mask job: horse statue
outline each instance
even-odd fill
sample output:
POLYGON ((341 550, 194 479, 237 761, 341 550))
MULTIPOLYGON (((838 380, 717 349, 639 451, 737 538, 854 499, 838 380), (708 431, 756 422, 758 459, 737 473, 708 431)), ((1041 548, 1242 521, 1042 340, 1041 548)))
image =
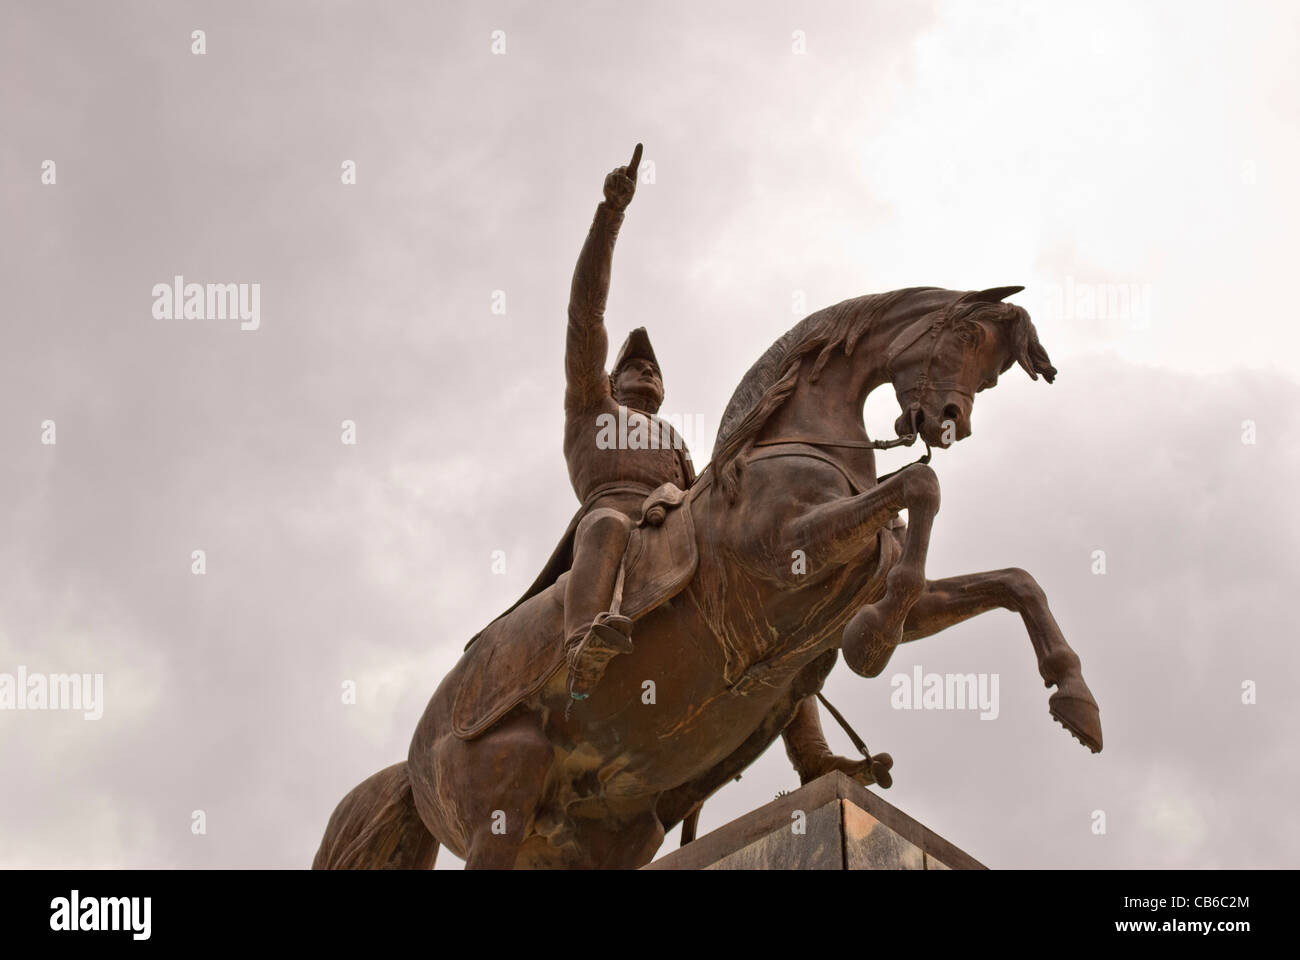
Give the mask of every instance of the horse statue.
POLYGON ((650 862, 671 827, 696 814, 705 799, 740 773, 779 736, 802 699, 819 692, 841 649, 849 668, 866 678, 881 675, 898 643, 917 640, 998 607, 1021 614, 1049 696, 1049 714, 1094 753, 1103 748, 1099 709, 1037 583, 1026 571, 1013 568, 927 581, 924 562, 941 492, 928 453, 969 436, 974 398, 1017 362, 1033 378, 1052 382, 1056 373, 1025 309, 1003 301, 1023 287, 968 291, 917 287, 850 299, 808 315, 772 345, 747 373, 724 411, 711 463, 686 493, 667 483, 648 498, 629 542, 619 585, 622 613, 636 621, 635 649, 612 660, 595 696, 575 703, 566 687, 562 647, 564 578, 518 606, 481 632, 436 690, 415 730, 407 758, 364 781, 342 800, 329 821, 315 868, 431 868, 440 843, 475 868, 636 868, 650 862), (866 396, 888 381, 901 407, 896 440, 871 442, 862 421, 866 396), (920 439, 927 456, 885 477, 876 477, 874 450, 920 439))

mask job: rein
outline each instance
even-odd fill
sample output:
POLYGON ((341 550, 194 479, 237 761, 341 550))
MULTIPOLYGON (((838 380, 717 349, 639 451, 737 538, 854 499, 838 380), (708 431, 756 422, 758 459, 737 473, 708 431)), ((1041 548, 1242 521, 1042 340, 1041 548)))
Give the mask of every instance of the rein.
POLYGON ((818 691, 816 695, 821 703, 839 724, 855 746, 869 761, 872 756, 867 746, 860 736, 853 729, 845 718, 827 699, 822 692, 818 691))
MULTIPOLYGON (((917 434, 910 434, 905 436, 886 441, 860 441, 854 440, 838 441, 828 440, 812 437, 781 437, 755 442, 753 447, 772 446, 782 444, 804 444, 813 446, 838 447, 861 449, 887 449, 903 446, 911 446, 917 439, 917 434)), ((919 464, 929 464, 933 453, 928 442, 921 438, 926 448, 926 452, 916 460, 876 479, 877 485, 889 479, 908 467, 919 464)))
POLYGON ((819 446, 826 446, 865 449, 888 449, 900 446, 911 446, 916 440, 916 434, 908 435, 890 440, 863 441, 851 440, 838 441, 807 437, 781 437, 755 442, 752 446, 767 446, 785 443, 802 443, 819 446))

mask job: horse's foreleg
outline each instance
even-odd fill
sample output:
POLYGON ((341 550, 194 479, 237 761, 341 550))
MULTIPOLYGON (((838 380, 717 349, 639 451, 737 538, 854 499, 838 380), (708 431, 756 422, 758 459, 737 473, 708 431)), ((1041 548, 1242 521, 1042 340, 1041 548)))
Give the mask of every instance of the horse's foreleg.
POLYGON ((789 547, 805 551, 810 566, 848 562, 860 556, 867 540, 903 509, 909 510, 908 538, 904 553, 919 557, 922 564, 927 550, 931 523, 939 508, 939 489, 937 477, 932 469, 923 464, 913 464, 863 493, 819 504, 796 518, 786 527, 784 540, 789 547))
POLYGON ((864 541, 901 510, 908 509, 907 531, 901 557, 886 576, 886 593, 878 602, 859 609, 844 628, 842 643, 846 663, 858 674, 872 677, 881 673, 901 638, 904 620, 925 587, 925 565, 931 527, 940 502, 938 481, 934 471, 924 464, 911 465, 864 493, 817 506, 791 525, 792 538, 801 541, 810 561, 844 562, 861 553, 864 541))
POLYGON ((1006 609, 1020 614, 1029 635, 1045 685, 1058 687, 1049 702, 1052 715, 1094 753, 1102 749, 1102 735, 1098 706, 1082 677, 1080 659, 1065 640, 1048 606, 1044 592, 1031 575, 1017 567, 930 581, 905 620, 902 641, 907 642, 932 635, 976 615, 995 609, 1006 609))

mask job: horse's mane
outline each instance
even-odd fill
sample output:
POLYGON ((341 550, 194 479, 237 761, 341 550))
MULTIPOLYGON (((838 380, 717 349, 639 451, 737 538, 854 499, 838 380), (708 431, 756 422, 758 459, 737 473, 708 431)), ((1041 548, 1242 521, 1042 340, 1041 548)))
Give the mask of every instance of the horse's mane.
MULTIPOLYGON (((804 358, 818 352, 808 378, 814 383, 835 349, 842 347, 845 355, 850 356, 861 337, 879 320, 908 322, 936 311, 949 309, 965 298, 986 305, 993 299, 979 301, 981 292, 957 291, 934 287, 915 287, 849 299, 808 315, 777 340, 751 367, 735 390, 723 414, 713 451, 712 464, 716 482, 732 503, 736 499, 744 456, 768 419, 780 408, 795 388, 804 358)), ((1006 304, 1017 324, 1013 336, 1017 357, 1034 379, 1041 371, 1050 383, 1055 373, 1024 309, 1006 304)), ((1014 288, 997 288, 998 301, 1014 288)))

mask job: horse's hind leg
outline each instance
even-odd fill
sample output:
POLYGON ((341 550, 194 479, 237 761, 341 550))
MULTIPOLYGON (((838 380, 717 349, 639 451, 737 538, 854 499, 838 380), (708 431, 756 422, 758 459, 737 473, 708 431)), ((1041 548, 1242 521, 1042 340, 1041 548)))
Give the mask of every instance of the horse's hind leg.
POLYGON ((553 748, 543 731, 538 716, 530 711, 519 711, 471 742, 449 737, 440 742, 438 789, 439 805, 454 807, 456 821, 465 839, 466 869, 513 869, 518 865, 520 850, 534 832, 534 823, 541 804, 553 758, 553 748))
POLYGON ((1094 753, 1103 749, 1098 704, 1082 678, 1080 659, 1065 640, 1048 606, 1045 594, 1031 575, 1017 567, 931 581, 910 612, 904 625, 903 642, 931 635, 976 615, 995 609, 1007 609, 1020 614, 1028 632, 1038 661, 1039 671, 1047 686, 1058 686, 1049 703, 1052 716, 1094 753))

